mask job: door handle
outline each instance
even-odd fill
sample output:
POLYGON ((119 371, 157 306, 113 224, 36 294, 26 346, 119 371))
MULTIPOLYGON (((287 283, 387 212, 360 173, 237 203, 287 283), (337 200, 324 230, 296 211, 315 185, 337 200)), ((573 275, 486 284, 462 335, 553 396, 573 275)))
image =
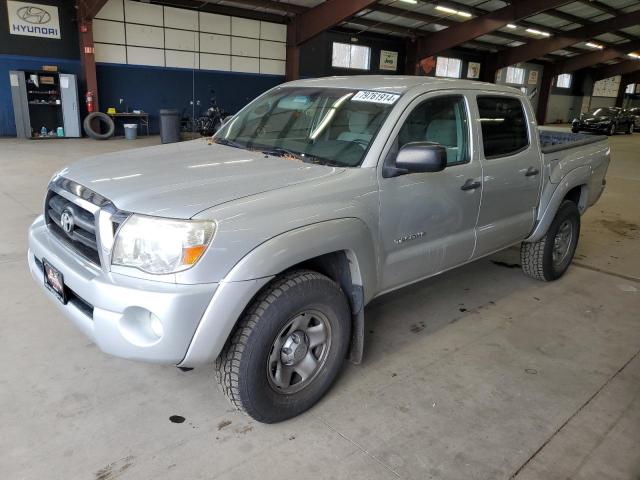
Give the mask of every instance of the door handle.
POLYGON ((477 189, 478 188, 482 185, 480 181, 477 181, 473 179, 469 179, 459 188, 464 191, 477 189))
POLYGON ((529 177, 530 176, 535 176, 539 174, 539 170, 533 167, 529 167, 525 173, 525 176, 529 177))

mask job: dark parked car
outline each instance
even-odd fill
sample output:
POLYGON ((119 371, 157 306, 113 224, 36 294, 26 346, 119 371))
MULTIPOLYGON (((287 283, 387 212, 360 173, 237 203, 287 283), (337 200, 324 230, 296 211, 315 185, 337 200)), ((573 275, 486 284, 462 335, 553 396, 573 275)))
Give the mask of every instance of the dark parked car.
POLYGON ((586 113, 581 114, 579 118, 574 119, 572 123, 572 132, 577 133, 581 131, 601 133, 608 135, 613 135, 618 132, 623 132, 627 134, 633 133, 634 127, 634 119, 627 111, 616 107, 606 107, 593 109, 586 113))
POLYGON ((639 130, 640 130, 640 107, 635 107, 628 110, 627 111, 629 115, 633 118, 634 124, 634 129, 639 130))

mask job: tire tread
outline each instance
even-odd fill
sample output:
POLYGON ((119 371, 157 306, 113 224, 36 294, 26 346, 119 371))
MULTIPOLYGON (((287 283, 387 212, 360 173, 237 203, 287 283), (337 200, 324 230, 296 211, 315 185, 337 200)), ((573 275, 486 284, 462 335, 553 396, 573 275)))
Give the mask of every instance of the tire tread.
POLYGON ((523 272, 530 277, 542 281, 548 281, 544 274, 544 253, 547 239, 546 234, 540 241, 530 243, 526 242, 522 243, 520 253, 521 264, 523 272))
POLYGON ((216 360, 215 364, 216 378, 224 394, 234 407, 238 410, 247 413, 242 402, 239 387, 240 366, 242 354, 247 346, 251 332, 257 326, 260 319, 269 306, 277 301, 289 289, 307 281, 317 280, 331 282, 334 286, 338 285, 331 279, 317 272, 310 270, 293 270, 276 279, 255 298, 240 320, 229 340, 216 360))

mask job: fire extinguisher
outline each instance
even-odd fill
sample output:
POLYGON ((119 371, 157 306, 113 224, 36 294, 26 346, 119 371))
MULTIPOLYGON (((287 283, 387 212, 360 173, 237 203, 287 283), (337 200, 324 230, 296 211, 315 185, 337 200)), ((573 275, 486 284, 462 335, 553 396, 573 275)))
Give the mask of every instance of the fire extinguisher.
POLYGON ((86 102, 87 111, 91 114, 94 110, 94 96, 93 92, 90 90, 86 92, 85 100, 86 102))

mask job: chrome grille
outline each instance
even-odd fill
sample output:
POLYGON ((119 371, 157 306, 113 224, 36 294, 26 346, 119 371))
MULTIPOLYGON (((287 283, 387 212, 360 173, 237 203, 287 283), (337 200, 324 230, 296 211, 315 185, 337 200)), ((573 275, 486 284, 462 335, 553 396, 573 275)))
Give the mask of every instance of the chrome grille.
POLYGON ((49 190, 46 198, 45 207, 45 218, 50 231, 62 242, 84 257, 97 265, 100 265, 100 257, 98 251, 96 232, 96 220, 93 214, 71 201, 52 190, 49 190), (71 225, 65 223, 63 216, 66 212, 71 218, 71 225))

